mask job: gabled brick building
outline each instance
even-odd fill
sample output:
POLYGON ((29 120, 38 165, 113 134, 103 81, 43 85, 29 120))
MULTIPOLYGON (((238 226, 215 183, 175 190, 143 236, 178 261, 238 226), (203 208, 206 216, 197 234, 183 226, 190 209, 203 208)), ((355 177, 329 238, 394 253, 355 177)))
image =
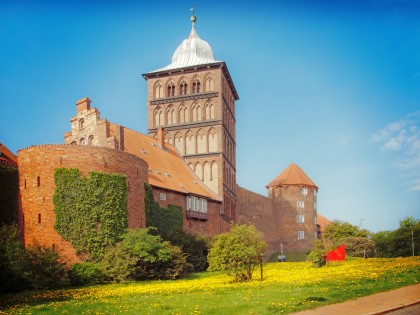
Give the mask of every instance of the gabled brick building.
POLYGON ((225 62, 216 60, 209 44, 198 37, 195 27, 196 18, 192 16, 192 28, 189 36, 176 49, 170 64, 165 67, 142 75, 147 81, 148 136, 101 118, 99 110, 93 107, 89 98, 80 99, 76 105, 76 115, 70 119, 72 130, 64 135, 65 145, 50 145, 29 147, 18 152, 19 180, 22 204, 23 231, 26 244, 38 243, 44 246, 53 246, 58 252, 72 261, 77 260, 74 249, 54 230, 54 217, 52 197, 54 192, 53 170, 58 167, 77 167, 86 175, 90 170, 126 174, 128 189, 128 215, 130 228, 145 227, 144 194, 144 183, 149 183, 153 187, 155 200, 163 207, 173 204, 183 208, 183 226, 186 231, 197 234, 212 236, 228 231, 230 222, 234 221, 241 224, 253 224, 263 233, 268 244, 268 254, 281 251, 309 251, 312 246, 312 241, 318 237, 320 226, 317 221, 317 186, 298 166, 293 163, 267 185, 268 197, 257 194, 241 187, 236 182, 236 102, 239 97, 225 62))

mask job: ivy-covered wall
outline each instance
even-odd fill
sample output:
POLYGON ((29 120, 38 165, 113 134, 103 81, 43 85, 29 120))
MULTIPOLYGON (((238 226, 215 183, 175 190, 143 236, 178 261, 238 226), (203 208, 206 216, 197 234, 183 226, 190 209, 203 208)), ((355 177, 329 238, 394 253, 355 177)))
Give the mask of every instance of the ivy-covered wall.
POLYGON ((156 228, 159 235, 165 235, 170 231, 174 229, 178 229, 183 227, 183 218, 182 207, 174 205, 168 205, 168 208, 164 208, 160 207, 158 203, 154 201, 153 192, 153 188, 149 184, 145 184, 145 200, 146 222, 146 227, 152 227, 156 228))
POLYGON ((54 175, 55 189, 53 200, 56 219, 54 227, 63 238, 71 243, 78 253, 94 260, 101 259, 107 246, 115 244, 128 227, 127 202, 127 191, 126 176, 118 174, 112 174, 97 172, 90 172, 88 177, 83 176, 78 169, 57 168, 54 175))
POLYGON ((18 223, 19 196, 18 169, 11 167, 6 167, 0 166, 0 225, 7 224, 18 223))

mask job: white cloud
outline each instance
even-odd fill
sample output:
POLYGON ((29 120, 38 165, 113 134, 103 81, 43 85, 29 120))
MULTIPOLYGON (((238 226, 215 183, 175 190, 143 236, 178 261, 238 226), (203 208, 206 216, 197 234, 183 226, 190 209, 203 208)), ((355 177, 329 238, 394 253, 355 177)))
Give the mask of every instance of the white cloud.
POLYGON ((404 175, 412 180, 410 191, 420 191, 420 110, 407 115, 405 118, 389 124, 383 128, 376 131, 371 138, 372 143, 379 145, 382 151, 386 154, 391 156, 396 167, 405 173, 404 175))

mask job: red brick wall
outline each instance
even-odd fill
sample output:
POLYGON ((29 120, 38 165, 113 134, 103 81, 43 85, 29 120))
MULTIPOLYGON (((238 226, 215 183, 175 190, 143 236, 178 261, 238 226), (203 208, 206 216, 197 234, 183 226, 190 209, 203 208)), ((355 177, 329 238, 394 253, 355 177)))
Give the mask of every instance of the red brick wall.
POLYGON ((186 210, 186 195, 181 193, 167 190, 157 187, 153 187, 154 200, 162 207, 167 208, 169 204, 170 204, 182 207, 183 217, 183 227, 184 231, 197 235, 210 236, 214 236, 229 230, 229 223, 222 219, 220 213, 222 204, 219 202, 208 200, 207 202, 208 216, 208 220, 187 219, 186 210), (160 193, 166 194, 166 200, 160 200, 160 193))
POLYGON ((247 190, 237 185, 236 193, 237 191, 238 201, 237 222, 240 224, 252 224, 260 231, 264 234, 265 241, 267 242, 267 246, 266 255, 268 256, 274 252, 280 252, 280 240, 278 218, 278 212, 273 209, 273 200, 269 198, 247 190))
POLYGON ((314 237, 317 227, 314 221, 314 217, 316 216, 316 210, 313 205, 316 201, 316 195, 311 187, 307 187, 308 194, 304 196, 301 191, 302 187, 296 186, 288 186, 286 187, 275 187, 271 188, 271 194, 274 198, 274 207, 279 214, 280 236, 282 240, 284 251, 295 251, 306 252, 311 250, 313 246, 314 237), (297 223, 297 215, 304 215, 304 223, 297 223), (298 240, 297 235, 299 230, 304 232, 304 239, 298 240), (297 207, 297 201, 304 201, 304 208, 297 207))
POLYGON ((124 152, 106 148, 71 145, 43 145, 41 146, 34 146, 18 151, 20 194, 23 219, 23 232, 25 246, 37 243, 38 244, 50 248, 54 245, 56 250, 63 259, 73 262, 78 261, 74 248, 54 230, 55 216, 53 209, 53 197, 55 188, 54 179, 55 168, 78 168, 86 176, 91 171, 97 171, 109 173, 119 173, 127 176, 128 194, 128 212, 129 228, 145 227, 144 190, 144 185, 148 177, 148 166, 146 162, 135 156, 124 152), (40 214, 41 223, 37 220, 40 214))

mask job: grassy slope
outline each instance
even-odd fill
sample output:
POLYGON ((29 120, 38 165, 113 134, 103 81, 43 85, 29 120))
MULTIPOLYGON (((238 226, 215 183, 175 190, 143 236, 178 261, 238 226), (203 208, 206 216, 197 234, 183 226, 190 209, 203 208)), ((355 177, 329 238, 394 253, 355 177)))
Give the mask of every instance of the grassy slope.
POLYGON ((37 292, 0 296, 0 301, 9 306, 0 310, 7 314, 212 314, 285 314, 326 304, 334 303, 419 282, 420 278, 420 257, 412 258, 354 260, 330 264, 323 268, 315 269, 307 263, 269 263, 264 266, 264 281, 260 281, 260 269, 255 270, 254 281, 233 284, 228 276, 218 273, 207 273, 193 274, 187 279, 175 281, 165 281, 116 284, 78 289, 37 292))

